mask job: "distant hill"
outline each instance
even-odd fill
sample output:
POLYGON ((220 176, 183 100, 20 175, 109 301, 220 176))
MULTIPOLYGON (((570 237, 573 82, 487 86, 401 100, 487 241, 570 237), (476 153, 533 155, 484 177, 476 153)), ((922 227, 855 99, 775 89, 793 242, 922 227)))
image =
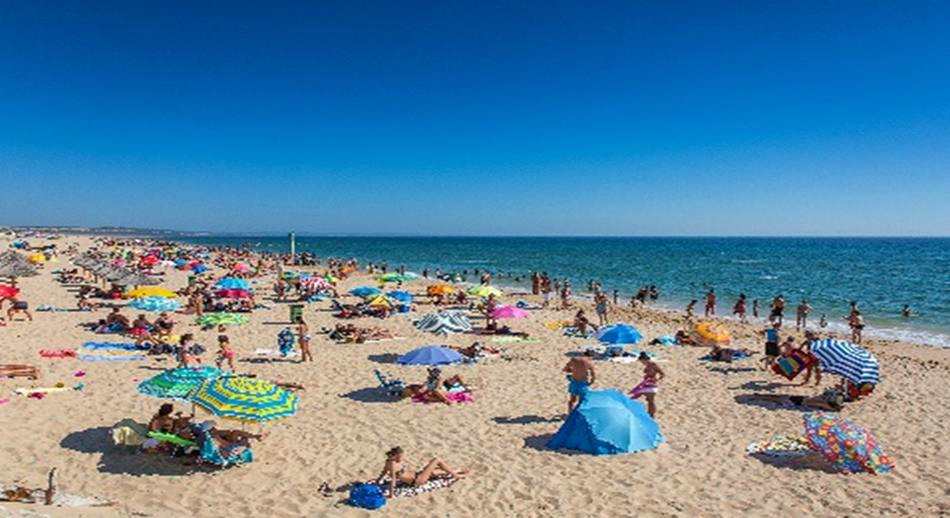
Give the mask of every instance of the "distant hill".
POLYGON ((54 234, 81 235, 107 235, 137 237, 170 238, 197 237, 210 236, 210 232, 196 231, 180 231, 176 230, 110 226, 100 227, 54 226, 12 226, 7 228, 20 232, 26 232, 31 231, 54 234))

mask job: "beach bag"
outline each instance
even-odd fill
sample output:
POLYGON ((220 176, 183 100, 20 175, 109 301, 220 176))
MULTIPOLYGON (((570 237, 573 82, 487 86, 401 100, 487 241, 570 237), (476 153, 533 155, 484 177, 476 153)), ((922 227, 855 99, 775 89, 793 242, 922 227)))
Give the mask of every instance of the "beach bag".
POLYGON ((784 377, 790 381, 792 380, 806 368, 806 361, 801 355, 796 352, 794 352, 789 355, 780 357, 772 366, 773 372, 784 377))
POLYGON ((374 510, 382 507, 386 504, 386 499, 380 486, 375 484, 357 483, 351 489, 348 503, 353 506, 366 509, 374 510))

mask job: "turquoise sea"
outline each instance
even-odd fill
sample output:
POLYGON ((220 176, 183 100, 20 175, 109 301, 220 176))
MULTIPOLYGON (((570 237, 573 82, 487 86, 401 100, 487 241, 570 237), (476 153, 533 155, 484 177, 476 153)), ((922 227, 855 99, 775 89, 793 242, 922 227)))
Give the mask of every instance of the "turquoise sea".
MULTIPOLYGON (((738 294, 743 291, 750 299, 759 299, 762 314, 775 294, 784 294, 793 319, 795 306, 805 297, 815 307, 810 320, 816 324, 823 312, 833 327, 842 326, 849 300, 857 300, 869 326, 867 334, 950 347, 950 238, 816 238, 514 237, 297 237, 297 251, 310 251, 321 257, 352 257, 365 261, 386 261, 393 268, 403 264, 410 270, 472 271, 476 269, 500 273, 499 283, 528 285, 527 276, 533 271, 545 271, 557 278, 570 278, 578 294, 585 290, 589 280, 599 280, 608 292, 617 289, 625 300, 642 285, 655 284, 660 288, 660 305, 680 309, 692 298, 700 299, 711 285, 719 296, 719 314, 728 314, 738 294), (900 317, 901 306, 908 303, 916 315, 907 320, 900 317)), ((199 244, 236 246, 248 242, 261 251, 287 252, 287 237, 209 237, 186 240, 199 244)))

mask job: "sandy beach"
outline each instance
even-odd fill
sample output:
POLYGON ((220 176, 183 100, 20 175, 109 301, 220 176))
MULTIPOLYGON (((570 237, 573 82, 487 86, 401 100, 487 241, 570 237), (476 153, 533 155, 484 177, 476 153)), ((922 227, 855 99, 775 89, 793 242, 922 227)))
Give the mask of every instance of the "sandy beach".
MULTIPOLYGON (((64 254, 35 276, 19 279, 22 297, 32 305, 34 322, 18 320, 0 328, 0 363, 32 364, 41 370, 40 380, 0 379, 0 461, 0 483, 43 487, 48 469, 56 467, 61 490, 114 502, 114 507, 65 509, 0 503, 0 516, 31 512, 56 516, 629 516, 894 515, 934 516, 950 513, 950 453, 944 421, 950 422, 950 350, 899 342, 868 341, 863 345, 880 360, 881 383, 870 397, 848 404, 840 414, 872 430, 896 466, 886 475, 835 473, 824 463, 763 459, 745 454, 748 443, 779 434, 801 434, 803 411, 749 400, 751 392, 812 395, 820 389, 785 385, 782 378, 759 370, 757 358, 729 364, 698 361, 707 348, 643 344, 686 327, 684 315, 664 310, 612 308, 611 320, 635 324, 646 338, 637 348, 655 352, 666 375, 657 398, 657 420, 667 443, 653 451, 607 457, 549 450, 544 445, 562 423, 567 396, 562 369, 569 355, 593 341, 567 337, 543 325, 547 322, 572 318, 573 310, 539 309, 509 325, 538 339, 527 343, 492 343, 491 338, 460 334, 439 337, 416 329, 411 320, 434 309, 420 296, 414 313, 351 322, 388 329, 401 338, 363 344, 335 344, 317 330, 337 324, 328 301, 308 303, 304 311, 313 334, 314 363, 248 362, 256 348, 276 348, 276 334, 288 324, 288 306, 270 301, 273 274, 251 281, 269 309, 254 310, 247 325, 229 326, 228 334, 238 355, 237 370, 263 379, 303 385, 298 414, 262 427, 269 436, 254 445, 255 462, 224 470, 195 470, 180 459, 131 451, 113 445, 108 431, 123 418, 147 421, 162 401, 137 394, 136 384, 175 364, 168 356, 131 362, 92 362, 40 358, 39 349, 74 348, 98 337, 79 325, 105 316, 107 310, 37 312, 38 305, 75 308, 73 289, 55 282, 50 271, 71 266, 64 254), (477 339, 504 350, 503 358, 444 368, 446 374, 460 374, 473 386, 474 403, 451 406, 385 400, 379 396, 374 368, 416 384, 425 381, 425 368, 395 365, 393 357, 423 345, 467 346, 477 339), (386 450, 399 444, 407 453, 407 464, 417 466, 434 455, 473 472, 450 487, 392 501, 374 513, 346 505, 346 491, 319 492, 323 482, 333 488, 378 476, 386 450), (36 399, 12 394, 19 387, 73 386, 81 381, 85 387, 36 399)), ((641 380, 640 365, 596 360, 597 388, 614 387, 626 392, 641 380)), ((759 326, 722 319, 734 336, 733 346, 762 351, 759 326)), ((190 315, 175 315, 180 331, 194 333, 198 342, 211 347, 218 332, 201 330, 190 315)), ((187 285, 185 272, 166 267, 165 286, 175 290, 187 285)), ((363 272, 340 282, 339 292, 376 281, 363 272)), ((69 236, 55 242, 62 249, 75 242, 82 251, 92 244, 91 238, 69 236)), ((420 279, 404 286, 411 293, 423 294, 428 283, 420 279)), ((523 299, 539 304, 539 296, 507 296, 505 302, 523 299)), ((822 389, 838 381, 826 375, 822 389)), ((10 239, 0 239, 0 248, 7 249, 10 239)))

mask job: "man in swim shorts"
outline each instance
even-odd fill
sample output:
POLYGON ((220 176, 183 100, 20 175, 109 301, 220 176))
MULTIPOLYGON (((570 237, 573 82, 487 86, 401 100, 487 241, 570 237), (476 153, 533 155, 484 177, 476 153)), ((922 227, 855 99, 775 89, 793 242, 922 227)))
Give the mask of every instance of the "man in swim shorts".
POLYGON ((568 388, 569 397, 568 408, 568 415, 572 411, 577 404, 585 397, 596 377, 593 364, 591 360, 593 352, 589 350, 585 352, 583 357, 576 357, 571 359, 564 368, 563 372, 568 373, 567 378, 569 383, 568 388))

